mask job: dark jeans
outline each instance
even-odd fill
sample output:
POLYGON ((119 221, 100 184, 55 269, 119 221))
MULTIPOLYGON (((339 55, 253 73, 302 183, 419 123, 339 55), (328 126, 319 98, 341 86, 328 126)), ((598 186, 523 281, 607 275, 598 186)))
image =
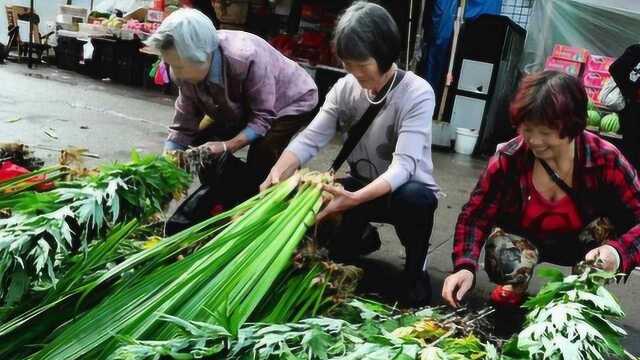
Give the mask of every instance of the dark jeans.
MULTIPOLYGON (((269 172, 278 159, 293 136, 313 118, 314 112, 310 112, 298 115, 285 116, 275 120, 272 126, 265 136, 254 141, 249 147, 246 162, 233 155, 227 155, 223 163, 216 162, 200 171, 200 182, 209 185, 216 190, 216 199, 226 208, 231 208, 258 193, 260 183, 265 180, 269 172)), ((210 141, 226 141, 236 136, 243 128, 226 126, 224 121, 214 121, 214 123, 199 133, 194 142, 195 147, 210 141)))
MULTIPOLYGON (((434 215, 438 202, 437 198, 434 192, 421 183, 415 182, 408 182, 397 189, 392 193, 361 205, 347 211, 343 215, 341 223, 328 234, 323 231, 323 235, 328 237, 327 243, 331 257, 339 261, 356 257, 362 254, 361 249, 368 244, 362 244, 363 234, 370 222, 387 223, 393 225, 399 239, 406 251, 405 272, 409 293, 409 301, 424 304, 429 302, 431 294, 428 274, 423 270, 429 246, 429 241, 433 227, 434 215)), ((356 191, 367 184, 352 177, 339 180, 347 191, 356 191)))

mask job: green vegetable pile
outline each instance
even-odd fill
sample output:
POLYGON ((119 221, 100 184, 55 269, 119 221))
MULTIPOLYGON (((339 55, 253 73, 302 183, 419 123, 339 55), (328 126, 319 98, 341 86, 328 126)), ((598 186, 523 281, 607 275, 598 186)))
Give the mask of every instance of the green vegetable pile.
POLYGON ((110 165, 89 176, 63 181, 70 171, 63 167, 53 167, 0 184, 0 207, 5 209, 0 224, 0 274, 3 305, 0 309, 0 359, 97 359, 143 360, 168 359, 404 359, 436 360, 515 359, 605 359, 610 357, 634 359, 619 345, 625 331, 613 323, 625 315, 605 285, 617 277, 586 264, 579 274, 566 277, 556 270, 544 269, 540 273, 551 281, 524 305, 528 312, 524 330, 506 342, 491 335, 491 308, 475 312, 464 309, 449 313, 443 307, 404 311, 354 296, 361 270, 329 261, 313 240, 306 236, 324 202, 323 186, 334 183, 330 174, 300 171, 285 181, 224 212, 170 237, 147 240, 156 213, 189 184, 189 176, 164 157, 142 157, 134 153, 131 163, 110 165), (33 176, 44 175, 57 182, 54 190, 33 192, 33 176))

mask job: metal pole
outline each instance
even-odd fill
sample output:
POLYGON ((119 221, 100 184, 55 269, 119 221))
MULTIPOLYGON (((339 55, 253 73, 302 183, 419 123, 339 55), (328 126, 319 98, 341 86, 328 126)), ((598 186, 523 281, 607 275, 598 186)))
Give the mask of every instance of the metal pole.
POLYGON ((449 75, 452 74, 453 69, 455 61, 455 57, 458 44, 460 28, 461 28, 464 22, 464 17, 466 6, 466 0, 461 0, 458 7, 456 20, 454 24, 454 30, 452 46, 450 56, 449 64, 447 72, 447 78, 445 81, 445 86, 441 100, 440 104, 439 113, 437 119, 441 122, 444 115, 445 107, 447 103, 448 93, 452 84, 449 81, 449 75))
POLYGON ((411 36, 413 24, 413 6, 414 2, 415 1, 411 0, 409 4, 409 19, 408 23, 407 40, 406 56, 405 63, 405 71, 409 71, 410 58, 411 48, 411 36))
POLYGON ((34 0, 30 0, 30 4, 29 33, 29 38, 27 43, 28 45, 28 68, 32 68, 32 59, 33 43, 32 45, 33 37, 33 30, 34 8, 34 0))

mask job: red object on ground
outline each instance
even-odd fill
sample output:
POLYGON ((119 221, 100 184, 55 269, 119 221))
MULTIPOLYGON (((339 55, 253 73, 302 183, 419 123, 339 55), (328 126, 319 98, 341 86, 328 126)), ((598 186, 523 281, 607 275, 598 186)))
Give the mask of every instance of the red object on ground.
MULTIPOLYGON (((0 164, 0 181, 4 181, 12 179, 19 176, 28 174, 31 172, 25 168, 15 164, 10 161, 5 161, 0 164)), ((52 189, 55 185, 51 182, 46 182, 36 185, 36 189, 40 191, 46 191, 52 189)), ((40 175, 33 178, 29 180, 35 183, 36 182, 40 182, 46 179, 44 175, 40 175)))
POLYGON ((498 285, 491 293, 491 299, 492 303, 496 306, 503 307, 518 307, 524 303, 525 293, 521 293, 511 290, 507 289, 502 286, 498 285))

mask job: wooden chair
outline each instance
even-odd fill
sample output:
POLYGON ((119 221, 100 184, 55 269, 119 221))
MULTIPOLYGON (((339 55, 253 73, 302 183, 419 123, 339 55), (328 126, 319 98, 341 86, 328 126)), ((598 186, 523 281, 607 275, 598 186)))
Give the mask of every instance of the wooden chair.
POLYGON ((51 47, 48 43, 49 38, 54 32, 43 35, 39 32, 38 23, 39 25, 39 17, 34 13, 32 15, 27 7, 12 5, 7 5, 6 8, 9 32, 9 42, 6 50, 10 52, 12 48, 17 48, 18 61, 28 58, 29 48, 36 55, 36 59, 41 62, 43 53, 49 54, 51 47), (35 17, 32 24, 33 28, 30 40, 29 27, 30 23, 28 19, 32 16, 35 17))

